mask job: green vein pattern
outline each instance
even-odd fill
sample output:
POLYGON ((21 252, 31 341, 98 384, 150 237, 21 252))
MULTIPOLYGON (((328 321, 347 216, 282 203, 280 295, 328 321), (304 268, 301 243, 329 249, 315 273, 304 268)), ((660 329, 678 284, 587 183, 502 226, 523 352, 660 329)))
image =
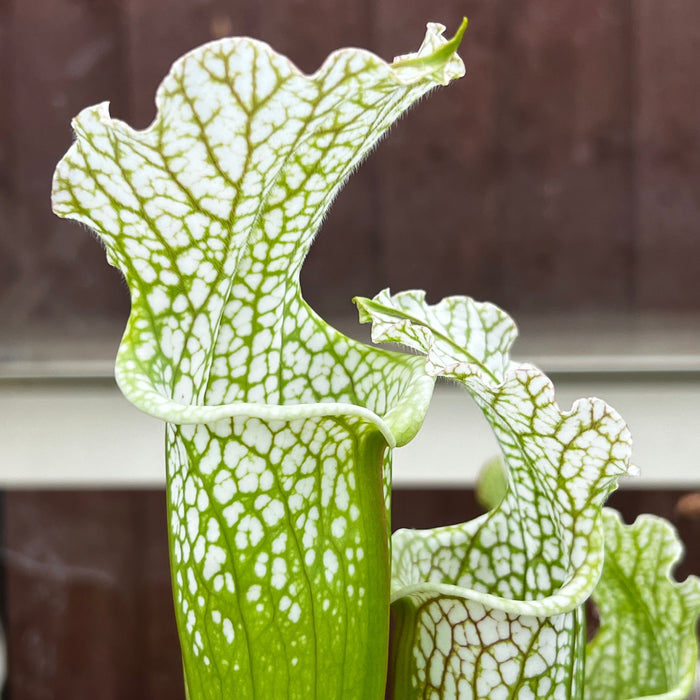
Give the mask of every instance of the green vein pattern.
POLYGON ((109 116, 107 103, 85 109, 73 122, 77 140, 56 167, 52 203, 57 214, 83 222, 99 234, 110 262, 122 271, 130 289, 132 310, 117 358, 116 378, 124 394, 139 408, 166 421, 169 523, 175 604, 189 698, 335 698, 364 700, 383 697, 386 673, 389 591, 388 518, 389 449, 410 439, 419 428, 432 391, 433 379, 424 374, 420 359, 368 347, 344 337, 316 316, 300 296, 299 270, 320 222, 345 179, 395 120, 428 90, 464 74, 463 64, 455 53, 465 27, 449 42, 442 37, 443 26, 430 24, 422 48, 389 64, 364 50, 348 49, 334 53, 309 77, 264 44, 250 39, 225 39, 202 46, 177 61, 157 92, 158 116, 148 130, 136 131, 109 116))
POLYGON ((507 467, 508 490, 498 506, 483 516, 466 524, 424 531, 400 530, 393 535, 392 594, 398 625, 392 673, 396 698, 566 699, 583 697, 584 627, 582 605, 594 589, 603 565, 603 536, 599 510, 620 476, 628 472, 631 447, 628 428, 615 411, 598 399, 579 399, 568 413, 559 410, 550 380, 534 366, 512 362, 507 354, 517 332, 512 320, 497 307, 462 297, 450 297, 433 306, 426 304, 423 291, 402 292, 392 297, 386 289, 373 299, 357 299, 362 320, 373 322, 372 340, 401 343, 426 355, 426 372, 459 381, 483 411, 500 444, 507 467))
POLYGON ((586 700, 629 700, 645 698, 661 700, 685 700, 691 691, 696 671, 698 648, 695 629, 700 611, 700 579, 694 576, 679 584, 672 579, 672 572, 682 555, 682 546, 674 529, 666 520, 650 515, 642 515, 631 525, 625 525, 617 511, 606 508, 603 512, 605 535, 605 563, 601 577, 593 596, 601 617, 601 626, 588 648, 586 656, 586 700))

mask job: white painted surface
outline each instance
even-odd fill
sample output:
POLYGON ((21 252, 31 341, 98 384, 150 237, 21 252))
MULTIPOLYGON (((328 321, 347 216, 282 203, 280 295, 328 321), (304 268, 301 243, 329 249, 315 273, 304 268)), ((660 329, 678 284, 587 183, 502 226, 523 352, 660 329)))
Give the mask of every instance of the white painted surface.
MULTIPOLYGON (((92 379, 7 379, 0 381, 0 488, 152 487, 164 484, 163 424, 139 412, 123 398, 111 379, 104 377, 92 379)), ((700 487, 700 372, 681 372, 591 373, 568 373, 553 377, 560 405, 567 409, 577 397, 596 395, 611 403, 629 423, 635 441, 634 462, 643 471, 640 478, 626 480, 626 487, 700 487)), ((411 444, 395 452, 395 482, 397 486, 447 486, 472 484, 481 464, 498 450, 489 428, 468 396, 458 387, 439 385, 424 428, 411 444)))
POLYGON ((52 381, 6 382, 0 385, 0 486, 7 488, 18 487, 145 487, 164 483, 164 428, 161 422, 140 412, 124 399, 112 380, 79 381, 52 381))

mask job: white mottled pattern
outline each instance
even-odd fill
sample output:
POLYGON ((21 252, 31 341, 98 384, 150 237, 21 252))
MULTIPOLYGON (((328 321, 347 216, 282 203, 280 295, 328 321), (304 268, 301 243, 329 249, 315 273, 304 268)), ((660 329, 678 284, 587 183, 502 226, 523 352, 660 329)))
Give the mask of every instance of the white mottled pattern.
POLYGON ((464 297, 450 297, 431 307, 419 291, 402 292, 392 297, 386 290, 371 300, 359 300, 362 319, 373 321, 373 339, 401 343, 426 354, 426 372, 459 381, 483 411, 500 444, 506 465, 508 486, 503 500, 494 510, 468 523, 423 531, 400 530, 393 535, 392 598, 396 602, 397 616, 406 618, 398 645, 412 650, 412 655, 398 654, 403 664, 396 675, 405 686, 423 697, 492 698, 570 698, 583 679, 578 672, 584 650, 580 639, 582 606, 592 592, 603 567, 604 553, 600 509, 619 478, 630 471, 631 440, 628 428, 618 413, 598 399, 581 399, 566 413, 557 405, 552 384, 545 375, 533 366, 511 362, 508 353, 517 333, 511 319, 497 307, 464 297))
POLYGON ((191 698, 252 697, 311 697, 364 698, 382 694, 382 672, 358 676, 353 669, 378 663, 388 636, 388 550, 385 507, 388 500, 389 448, 414 436, 426 411, 434 380, 423 373, 420 359, 375 349, 347 339, 315 315, 302 299, 298 273, 317 229, 343 182, 394 121, 430 89, 465 72, 456 52, 464 27, 450 43, 442 37, 443 27, 431 24, 420 52, 392 65, 363 50, 338 50, 310 77, 263 43, 250 39, 222 39, 198 48, 176 62, 157 92, 158 117, 148 129, 139 132, 110 117, 107 103, 84 109, 73 122, 77 139, 55 170, 53 210, 93 227, 104 243, 109 261, 123 271, 131 293, 132 311, 117 359, 116 378, 124 394, 139 408, 166 421, 169 517, 177 615, 189 694, 191 698))

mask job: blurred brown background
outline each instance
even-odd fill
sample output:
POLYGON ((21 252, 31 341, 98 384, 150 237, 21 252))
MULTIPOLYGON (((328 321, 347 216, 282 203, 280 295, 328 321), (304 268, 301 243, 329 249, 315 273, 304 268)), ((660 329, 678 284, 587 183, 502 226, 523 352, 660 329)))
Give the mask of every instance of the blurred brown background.
MULTIPOLYGON (((445 23, 451 35, 465 14, 471 22, 461 50, 468 76, 424 101, 405 117, 352 179, 335 204, 312 251, 302 279, 308 300, 324 315, 351 315, 354 294, 370 295, 383 288, 426 287, 432 300, 456 292, 494 301, 511 311, 546 313, 577 312, 633 315, 649 312, 700 311, 700 69, 700 3, 696 0, 589 0, 585 3, 556 0, 376 0, 0 0, 0 338, 46 326, 60 331, 123 320, 128 312, 127 290, 115 271, 106 265, 100 245, 78 225, 55 218, 48 208, 52 170, 71 142, 70 118, 87 105, 110 99, 114 115, 142 128, 152 120, 154 90, 174 59, 200 43, 229 34, 247 34, 267 41, 309 72, 332 50, 349 44, 369 48, 386 58, 418 48, 428 19, 445 23)), ((182 689, 169 586, 162 492, 6 492, 2 496, 2 598, 11 672, 4 699, 178 700, 182 689)), ((393 525, 424 526, 467 519, 475 512, 470 491, 398 492, 393 525)), ((674 518, 690 550, 681 574, 700 571, 699 519, 673 510, 681 492, 620 492, 612 501, 630 517, 649 510, 674 518)))
POLYGON ((471 21, 461 50, 468 76, 422 102, 398 125, 354 177, 336 203, 311 254, 304 276, 305 294, 322 313, 354 313, 349 300, 356 294, 370 295, 385 286, 426 288, 434 299, 454 292, 498 302, 510 311, 599 311, 700 310, 700 151, 700 4, 695 0, 590 0, 584 3, 547 0, 439 0, 432 2, 385 0, 238 0, 0 0, 0 316, 3 326, 124 317, 129 309, 125 286, 106 264, 100 246, 76 224, 56 219, 48 209, 52 169, 71 142, 70 119, 84 106, 110 99, 113 114, 143 128, 154 118, 154 91, 174 58, 201 43, 226 34, 247 34, 267 41, 307 71, 313 71, 332 49, 351 44, 371 49, 388 59, 419 47, 427 20, 440 20, 454 33, 463 14, 471 21))

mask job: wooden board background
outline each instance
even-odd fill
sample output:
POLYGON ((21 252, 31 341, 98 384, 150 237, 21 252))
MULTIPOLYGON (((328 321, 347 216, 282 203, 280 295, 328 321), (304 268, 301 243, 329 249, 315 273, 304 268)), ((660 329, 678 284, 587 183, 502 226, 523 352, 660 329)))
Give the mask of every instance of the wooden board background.
POLYGON ((464 13, 471 21, 461 52, 469 70, 466 78, 422 101, 391 133, 340 195, 312 251, 302 279, 307 297, 323 313, 354 313, 349 299, 356 294, 370 295, 385 286, 427 288, 432 299, 454 292, 498 302, 511 311, 597 311, 700 310, 700 4, 695 0, 591 0, 585 3, 562 3, 557 0, 412 0, 293 0, 0 0, 0 324, 13 325, 125 317, 129 305, 122 280, 105 263, 100 246, 77 225, 56 219, 48 209, 52 168, 72 141, 68 120, 86 105, 111 99, 113 114, 143 128, 152 118, 154 89, 174 59, 200 43, 227 34, 249 34, 267 41, 311 72, 334 47, 359 44, 387 58, 417 48, 427 19, 440 20, 453 32, 464 13))

